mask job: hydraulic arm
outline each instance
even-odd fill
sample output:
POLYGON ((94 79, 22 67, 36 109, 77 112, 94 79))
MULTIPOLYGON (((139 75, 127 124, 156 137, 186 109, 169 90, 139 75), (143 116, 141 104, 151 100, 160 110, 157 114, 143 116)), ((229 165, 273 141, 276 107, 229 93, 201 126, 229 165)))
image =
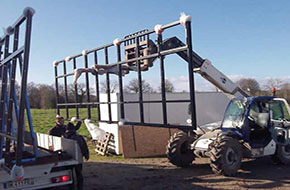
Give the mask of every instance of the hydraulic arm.
MULTIPOLYGON (((210 61, 206 59, 202 59, 198 54, 193 51, 192 55, 192 59, 194 63, 194 67, 193 71, 198 73, 204 78, 207 80, 227 95, 232 98, 235 97, 248 97, 249 95, 244 91, 236 84, 225 75, 212 65, 210 61)), ((172 37, 163 41, 163 50, 167 50, 171 49, 185 46, 185 44, 180 40, 176 37, 172 37)), ((186 61, 188 61, 187 55, 186 51, 182 51, 177 53, 180 57, 186 61)))

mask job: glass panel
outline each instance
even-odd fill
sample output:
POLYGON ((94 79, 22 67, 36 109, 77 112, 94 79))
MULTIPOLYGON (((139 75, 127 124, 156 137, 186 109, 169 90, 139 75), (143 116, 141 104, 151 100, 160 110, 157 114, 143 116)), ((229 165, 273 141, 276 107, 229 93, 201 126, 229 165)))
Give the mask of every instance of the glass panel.
POLYGON ((227 109, 225 113, 224 119, 222 125, 222 127, 229 128, 233 128, 240 127, 240 126, 242 123, 243 117, 245 113, 246 107, 246 105, 244 101, 238 100, 232 100, 227 109))
POLYGON ((277 120, 281 119, 282 117, 283 119, 283 116, 281 108, 280 101, 273 101, 272 106, 272 110, 273 116, 272 114, 272 119, 277 120))
POLYGON ((250 110, 249 115, 250 117, 256 121, 258 118, 259 111, 259 107, 258 106, 256 101, 255 104, 254 102, 250 110))
POLYGON ((282 103, 282 107, 284 115, 284 118, 288 120, 290 120, 290 115, 287 108, 285 104, 285 102, 280 102, 282 103))

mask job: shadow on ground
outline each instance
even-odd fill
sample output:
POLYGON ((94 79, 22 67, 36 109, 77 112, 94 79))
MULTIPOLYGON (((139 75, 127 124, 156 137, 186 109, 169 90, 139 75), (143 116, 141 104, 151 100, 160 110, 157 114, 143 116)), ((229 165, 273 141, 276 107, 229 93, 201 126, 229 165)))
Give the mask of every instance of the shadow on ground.
POLYGON ((236 176, 232 177, 226 177, 213 174, 207 160, 205 159, 197 159, 197 163, 187 168, 178 168, 168 163, 166 159, 162 158, 155 158, 145 162, 141 159, 132 161, 128 160, 124 162, 88 162, 84 164, 85 189, 136 189, 140 190, 155 189, 164 189, 168 190, 173 189, 202 189, 206 190, 213 189, 290 189, 290 179, 289 181, 290 166, 276 165, 268 158, 244 161, 242 165, 242 168, 236 176))

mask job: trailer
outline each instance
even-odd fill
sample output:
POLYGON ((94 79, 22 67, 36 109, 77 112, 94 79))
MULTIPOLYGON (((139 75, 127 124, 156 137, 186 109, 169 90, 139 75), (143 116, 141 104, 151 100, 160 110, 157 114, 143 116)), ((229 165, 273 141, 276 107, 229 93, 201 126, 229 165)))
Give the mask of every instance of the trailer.
POLYGON ((0 190, 11 189, 39 189, 60 186, 69 186, 70 189, 76 189, 76 180, 75 167, 82 162, 82 156, 78 144, 74 141, 62 138, 34 132, 33 124, 27 92, 27 80, 29 64, 30 47, 32 24, 32 19, 35 11, 29 7, 24 10, 22 15, 17 19, 15 23, 7 28, 4 35, 0 39, 0 78, 1 82, 0 123, 0 190), (17 81, 20 85, 20 91, 18 94, 15 87, 17 81), (27 121, 28 127, 24 126, 27 121))

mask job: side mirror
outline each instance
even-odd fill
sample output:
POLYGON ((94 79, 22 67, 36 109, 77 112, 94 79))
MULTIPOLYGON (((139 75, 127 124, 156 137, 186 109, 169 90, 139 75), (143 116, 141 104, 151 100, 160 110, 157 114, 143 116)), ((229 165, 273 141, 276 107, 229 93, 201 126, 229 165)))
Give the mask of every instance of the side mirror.
POLYGON ((269 118, 269 113, 259 113, 258 116, 258 120, 257 118, 256 124, 262 128, 266 128, 268 126, 269 118))

